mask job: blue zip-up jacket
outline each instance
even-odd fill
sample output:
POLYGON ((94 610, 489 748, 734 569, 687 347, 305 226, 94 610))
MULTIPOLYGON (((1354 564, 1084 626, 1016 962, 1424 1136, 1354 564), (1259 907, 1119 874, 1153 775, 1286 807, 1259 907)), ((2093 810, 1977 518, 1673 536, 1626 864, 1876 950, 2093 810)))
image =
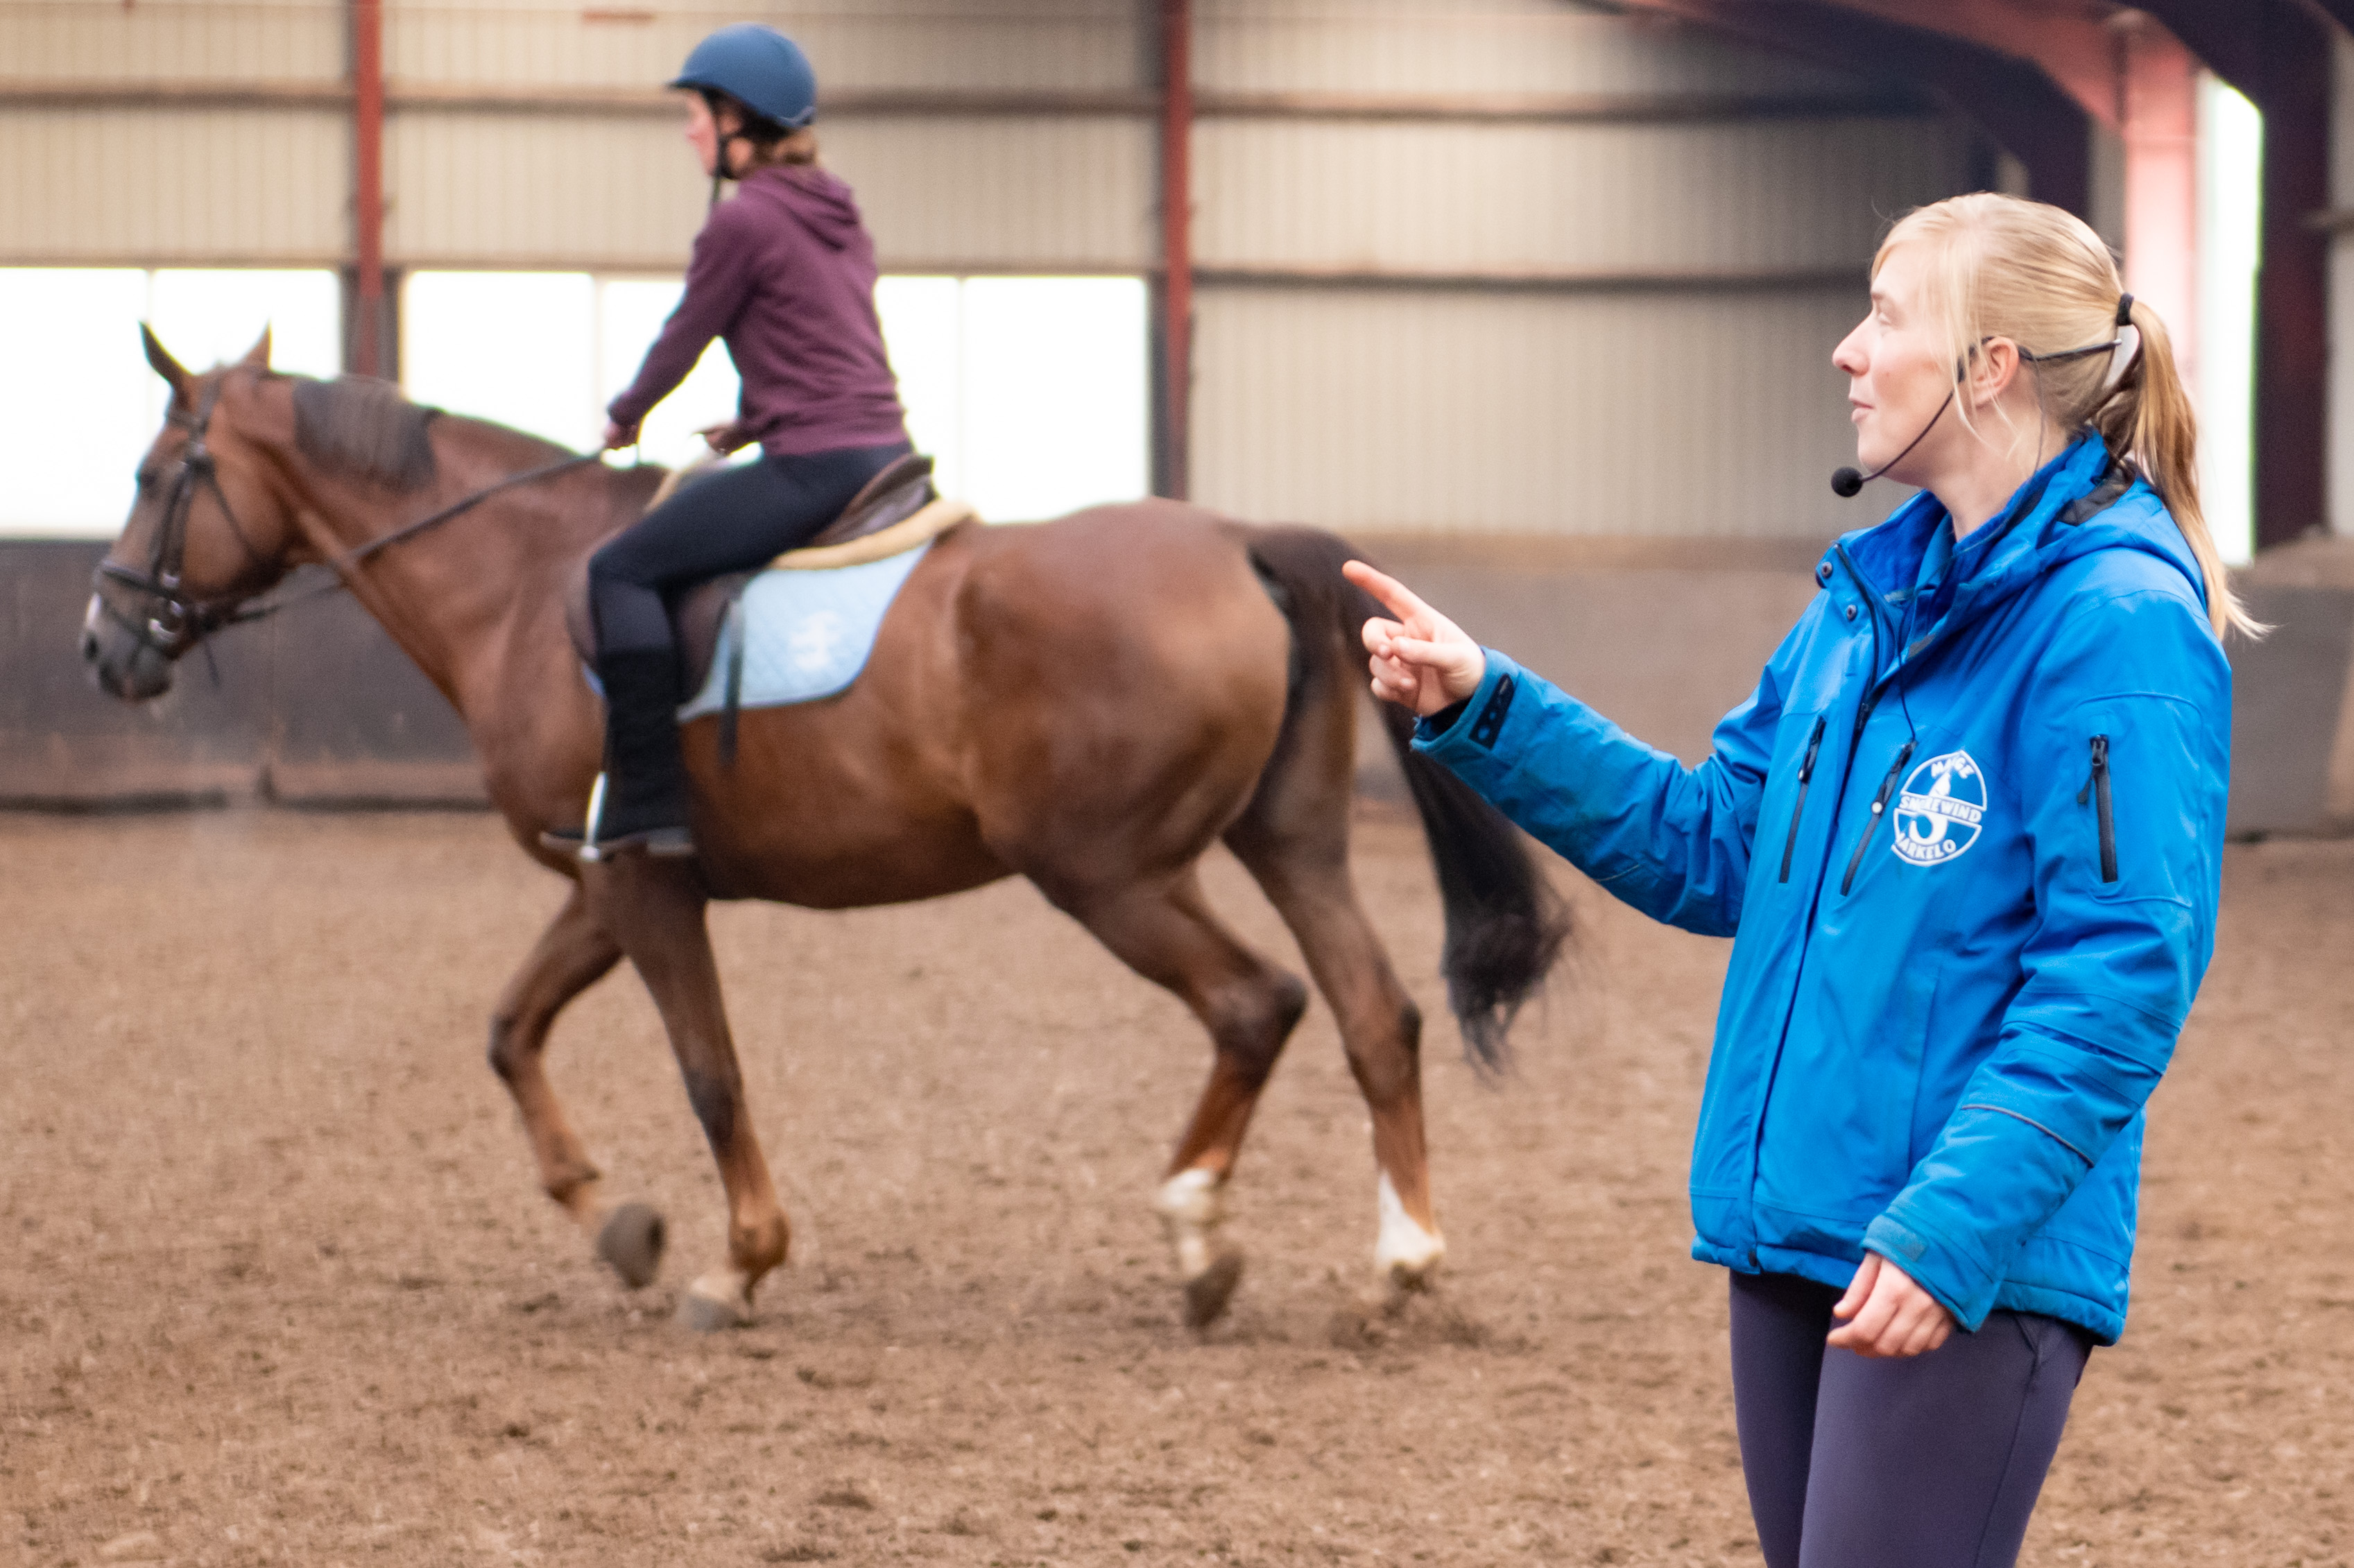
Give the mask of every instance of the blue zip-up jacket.
POLYGON ((1621 900, 1684 929, 1735 937, 1695 1139, 1691 1188, 1698 1259, 1846 1286, 1866 1248, 1893 1260, 1973 1331, 1995 1308, 2051 1314, 2114 1342, 2126 1316, 2145 1103, 2163 1071, 2211 952, 2227 784, 2231 673, 2208 620, 2200 570, 2158 497, 2087 434, 2029 481, 1997 516, 1934 565, 1949 523, 1934 496, 1919 493, 1880 525, 1841 537, 1816 569, 1821 592, 1770 660, 1753 695, 1720 722, 1710 758, 1690 770, 1491 650, 1481 684, 1444 728, 1426 720, 1416 743, 1621 900))

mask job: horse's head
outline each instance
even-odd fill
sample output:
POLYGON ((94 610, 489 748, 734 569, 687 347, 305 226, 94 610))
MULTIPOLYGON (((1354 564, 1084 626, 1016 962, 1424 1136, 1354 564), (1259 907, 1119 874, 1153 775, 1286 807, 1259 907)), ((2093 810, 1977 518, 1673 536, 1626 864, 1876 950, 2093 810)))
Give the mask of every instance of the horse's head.
POLYGON ((235 617, 239 607, 283 577, 301 542, 292 506, 273 479, 265 446, 274 417, 260 392, 269 379, 269 331, 239 363, 200 374, 189 372, 143 326, 147 361, 173 389, 163 427, 139 464, 136 497, 123 530, 98 571, 81 636, 81 653, 102 689, 129 702, 147 701, 169 690, 175 662, 235 617))

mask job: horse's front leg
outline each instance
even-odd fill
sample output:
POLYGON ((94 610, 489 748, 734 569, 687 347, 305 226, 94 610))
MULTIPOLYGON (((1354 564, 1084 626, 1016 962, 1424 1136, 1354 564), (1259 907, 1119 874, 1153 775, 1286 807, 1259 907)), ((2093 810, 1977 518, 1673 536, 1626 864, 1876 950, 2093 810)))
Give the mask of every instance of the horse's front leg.
POLYGON ((753 1291, 761 1277, 786 1259, 790 1231, 750 1121, 705 923, 707 896, 693 864, 626 853, 584 868, 584 886, 591 908, 640 973, 662 1017, 681 1070, 687 1095, 713 1150, 727 1199, 729 1218, 727 1261, 695 1280, 680 1302, 681 1322, 705 1332, 749 1321, 753 1291))
POLYGON ((602 1196, 599 1175, 554 1093, 545 1069, 545 1049, 551 1027, 561 1008, 612 969, 621 949, 593 916, 580 889, 577 886, 499 1000, 491 1026, 487 1058, 514 1097, 534 1152, 544 1190, 594 1239, 599 1254, 634 1289, 652 1279, 663 1245, 663 1222, 652 1209, 638 1202, 610 1206, 602 1196))

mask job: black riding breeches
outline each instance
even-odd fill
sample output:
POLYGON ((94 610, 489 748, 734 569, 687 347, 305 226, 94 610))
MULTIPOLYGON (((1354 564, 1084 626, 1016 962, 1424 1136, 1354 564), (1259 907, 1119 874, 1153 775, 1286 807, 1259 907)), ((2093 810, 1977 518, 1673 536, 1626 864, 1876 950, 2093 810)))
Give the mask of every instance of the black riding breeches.
POLYGON ((2093 1343, 2087 1331, 2048 1316, 2008 1310, 1992 1311, 1976 1333, 1956 1330, 1938 1350, 1903 1359, 1872 1359, 1825 1345, 1840 1289, 1789 1276, 1734 1274, 1731 1284, 1731 1340, 1738 1441, 1762 1552, 1768 1568, 2005 1568, 2014 1564, 2093 1343))
POLYGON ((595 552, 589 566, 590 598, 600 662, 616 652, 675 656, 668 606, 674 596, 700 581, 756 567, 806 542, 833 520, 868 481, 913 449, 905 441, 886 445, 764 458, 695 479, 595 552))

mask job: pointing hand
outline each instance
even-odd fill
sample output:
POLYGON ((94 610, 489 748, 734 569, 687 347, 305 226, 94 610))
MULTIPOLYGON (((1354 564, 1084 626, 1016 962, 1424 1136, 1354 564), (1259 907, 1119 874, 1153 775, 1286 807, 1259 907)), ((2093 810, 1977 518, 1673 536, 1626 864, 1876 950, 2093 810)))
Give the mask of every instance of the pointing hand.
POLYGON ((1384 604, 1395 619, 1370 618, 1362 629, 1375 696, 1427 716, 1471 696, 1485 673, 1485 651, 1452 622, 1430 608, 1405 586, 1362 562, 1349 561, 1342 567, 1344 577, 1384 604))

